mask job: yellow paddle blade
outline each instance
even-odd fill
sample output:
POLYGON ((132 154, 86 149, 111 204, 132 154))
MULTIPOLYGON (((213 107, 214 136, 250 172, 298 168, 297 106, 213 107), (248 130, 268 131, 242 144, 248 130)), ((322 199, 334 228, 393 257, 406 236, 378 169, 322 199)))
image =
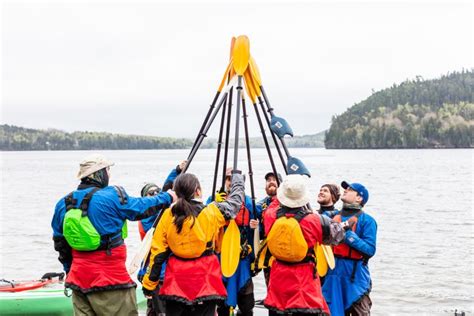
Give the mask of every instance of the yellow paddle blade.
POLYGON ((323 250, 326 261, 330 269, 333 270, 335 266, 335 260, 333 252, 331 247, 327 245, 321 245, 323 250))
POLYGON ((232 67, 232 59, 231 59, 227 67, 222 80, 218 89, 219 92, 221 92, 224 86, 226 81, 228 78, 230 70, 232 67))
POLYGON ((232 59, 232 56, 235 43, 236 39, 234 36, 233 36, 231 40, 230 53, 230 54, 229 58, 232 59))
POLYGON ((230 277, 234 274, 237 269, 240 257, 240 232, 236 223, 235 220, 231 220, 224 234, 222 243, 221 256, 221 267, 222 273, 224 277, 230 277))
MULTIPOLYGON (((229 59, 232 60, 232 56, 235 43, 236 38, 234 37, 232 37, 230 49, 230 55, 229 59)), ((235 71, 233 67, 231 67, 231 68, 228 75, 228 83, 235 75, 235 71)))
POLYGON ((252 82, 250 71, 249 73, 249 69, 247 69, 244 74, 244 81, 245 89, 247 92, 247 94, 250 98, 253 104, 257 103, 256 102, 256 98, 253 81, 252 82))
POLYGON ((238 37, 235 41, 233 50, 232 55, 233 63, 234 63, 233 67, 236 73, 240 76, 242 76, 247 68, 249 63, 250 54, 249 45, 249 40, 247 36, 243 35, 238 37))
POLYGON ((260 86, 262 85, 261 80, 261 78, 259 70, 254 58, 251 55, 249 62, 249 67, 254 84, 255 87, 256 95, 259 96, 261 95, 260 86))
POLYGON ((315 250, 317 261, 317 271, 319 275, 320 276, 324 276, 327 274, 328 268, 328 264, 327 264, 323 249, 321 245, 318 244, 314 247, 316 248, 315 250))

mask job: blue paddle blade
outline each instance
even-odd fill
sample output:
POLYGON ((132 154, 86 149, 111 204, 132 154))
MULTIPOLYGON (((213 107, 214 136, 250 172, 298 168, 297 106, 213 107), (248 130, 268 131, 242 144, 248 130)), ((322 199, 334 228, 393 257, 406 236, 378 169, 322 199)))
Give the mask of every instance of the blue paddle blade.
POLYGON ((293 174, 306 175, 311 178, 311 174, 304 164, 300 159, 290 156, 288 159, 287 166, 288 174, 293 174))
POLYGON ((282 117, 273 116, 271 119, 271 129, 279 138, 283 138, 286 135, 293 137, 293 132, 291 128, 285 119, 281 118, 282 117))

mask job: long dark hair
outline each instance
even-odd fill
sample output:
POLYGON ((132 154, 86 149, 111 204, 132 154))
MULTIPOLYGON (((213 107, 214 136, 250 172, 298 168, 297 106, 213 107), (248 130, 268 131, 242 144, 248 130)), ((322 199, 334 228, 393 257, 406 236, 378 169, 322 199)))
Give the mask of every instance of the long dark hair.
POLYGON ((171 210, 174 219, 173 223, 177 226, 177 232, 180 233, 182 229, 183 224, 186 218, 190 217, 194 218, 196 216, 196 212, 199 206, 195 204, 191 203, 191 201, 194 197, 194 194, 196 190, 201 188, 199 181, 196 176, 192 174, 187 173, 178 176, 174 183, 174 189, 176 194, 178 198, 171 210))

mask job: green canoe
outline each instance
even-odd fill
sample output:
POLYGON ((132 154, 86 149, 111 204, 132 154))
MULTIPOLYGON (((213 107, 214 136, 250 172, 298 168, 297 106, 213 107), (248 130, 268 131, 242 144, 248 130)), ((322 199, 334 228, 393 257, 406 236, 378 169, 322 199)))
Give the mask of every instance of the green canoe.
MULTIPOLYGON (((0 293, 0 315, 4 316, 9 315, 47 315, 66 316, 73 315, 73 311, 71 298, 64 295, 64 285, 61 283, 55 283, 38 289, 12 293, 4 292, 0 293)), ((137 288, 137 301, 139 308, 146 306, 146 300, 142 293, 141 288, 137 288)))

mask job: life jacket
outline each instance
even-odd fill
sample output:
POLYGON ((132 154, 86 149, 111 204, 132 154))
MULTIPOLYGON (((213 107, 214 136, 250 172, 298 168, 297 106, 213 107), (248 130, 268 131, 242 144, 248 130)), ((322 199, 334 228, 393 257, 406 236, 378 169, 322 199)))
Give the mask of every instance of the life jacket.
MULTIPOLYGON (((356 260, 360 260, 364 259, 364 257, 360 252, 346 244, 347 243, 340 243, 339 245, 333 246, 333 252, 335 257, 345 258, 350 259, 356 260)), ((355 232, 356 230, 357 222, 358 218, 362 213, 362 211, 360 211, 354 215, 355 221, 354 225, 352 227, 352 231, 355 232)), ((337 215, 332 219, 336 222, 341 223, 342 221, 342 217, 341 215, 337 215)))
MULTIPOLYGON (((245 207, 245 203, 246 202, 242 203, 241 207, 234 220, 239 227, 249 226, 250 218, 250 213, 246 206, 245 207)), ((227 227, 228 223, 228 221, 226 225, 227 227)))
MULTIPOLYGON (((104 235, 100 235, 89 219, 88 212, 89 204, 94 194, 101 189, 98 188, 94 188, 89 192, 88 192, 82 200, 80 205, 76 206, 78 200, 73 198, 73 191, 65 197, 66 212, 63 223, 63 235, 70 246, 74 249, 80 251, 107 250, 109 254, 111 249, 119 246, 124 243, 124 239, 128 236, 127 221, 125 221, 120 231, 110 234, 104 235)), ((127 203, 125 194, 120 187, 115 187, 119 194, 121 204, 125 204, 127 203)))
MULTIPOLYGON (((176 224, 170 225, 167 232, 167 241, 170 249, 175 256, 181 259, 193 259, 212 254, 214 253, 214 234, 210 240, 206 240, 205 226, 204 228, 198 216, 186 218, 184 222, 180 233, 178 233, 176 224)), ((218 207, 212 203, 206 207, 218 207)), ((168 212, 169 216, 173 216, 171 212, 168 212)))
POLYGON ((267 237, 268 248, 271 253, 277 260, 289 263, 293 263, 308 262, 314 260, 314 249, 309 249, 300 226, 300 221, 310 213, 302 209, 297 210, 296 212, 292 211, 295 216, 289 217, 286 216, 289 212, 281 207, 277 212, 276 220, 272 226, 267 237))

